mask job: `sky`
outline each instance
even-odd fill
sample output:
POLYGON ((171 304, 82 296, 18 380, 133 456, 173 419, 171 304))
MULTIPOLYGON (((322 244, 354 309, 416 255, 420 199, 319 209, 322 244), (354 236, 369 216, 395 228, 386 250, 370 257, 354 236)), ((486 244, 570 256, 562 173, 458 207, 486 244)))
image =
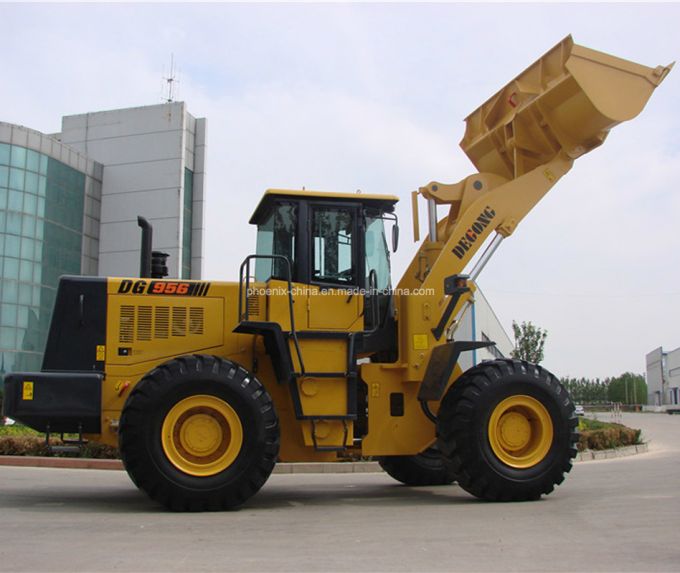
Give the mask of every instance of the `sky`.
MULTIPOLYGON (((3 44, 0 120, 51 133, 60 131, 62 115, 160 103, 172 53, 179 79, 175 99, 186 101, 190 114, 208 119, 207 200, 204 279, 237 280, 239 263, 255 249, 255 228, 246 223, 265 188, 283 188, 394 194, 400 197, 401 242, 392 264, 395 285, 416 250, 411 235, 410 192, 433 180, 454 183, 477 171, 457 144, 464 133, 464 117, 569 33, 582 45, 651 66, 666 65, 680 57, 680 4, 616 3, 259 4, 136 4, 0 4, 3 44)), ((544 365, 559 376, 604 377, 645 370, 645 354, 661 345, 668 351, 680 346, 680 69, 675 69, 658 89, 639 117, 614 129, 603 146, 582 157, 500 248, 477 281, 509 334, 512 321, 530 321, 548 331, 544 365)))

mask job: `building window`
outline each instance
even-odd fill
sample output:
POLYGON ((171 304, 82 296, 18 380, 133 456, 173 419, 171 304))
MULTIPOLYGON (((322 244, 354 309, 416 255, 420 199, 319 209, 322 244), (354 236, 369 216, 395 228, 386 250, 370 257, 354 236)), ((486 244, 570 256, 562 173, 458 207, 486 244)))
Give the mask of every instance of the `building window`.
POLYGON ((184 191, 182 245, 182 261, 181 278, 186 279, 191 279, 192 239, 193 193, 193 172, 185 167, 184 178, 184 191))
MULTIPOLYGON (((502 352, 498 349, 496 345, 486 347, 486 350, 492 354, 495 358, 500 359, 505 358, 502 352)), ((481 338, 483 342, 493 342, 484 332, 481 332, 481 338)))

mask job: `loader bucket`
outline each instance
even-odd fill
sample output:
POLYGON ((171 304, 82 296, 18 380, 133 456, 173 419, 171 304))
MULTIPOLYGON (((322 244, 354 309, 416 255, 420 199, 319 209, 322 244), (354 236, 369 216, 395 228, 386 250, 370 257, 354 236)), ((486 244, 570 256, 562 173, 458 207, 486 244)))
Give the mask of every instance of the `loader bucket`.
POLYGON ((466 130, 460 145, 479 171, 497 174, 510 179, 515 178, 551 160, 561 151, 571 158, 576 158, 602 144, 610 129, 622 122, 633 118, 641 112, 653 91, 663 80, 673 66, 651 68, 577 45, 569 35, 466 118, 466 130))

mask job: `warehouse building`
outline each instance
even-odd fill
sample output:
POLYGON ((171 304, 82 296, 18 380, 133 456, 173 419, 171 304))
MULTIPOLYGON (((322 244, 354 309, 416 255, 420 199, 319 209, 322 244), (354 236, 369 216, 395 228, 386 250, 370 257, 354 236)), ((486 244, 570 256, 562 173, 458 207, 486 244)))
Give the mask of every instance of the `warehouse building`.
POLYGON ((646 376, 648 388, 648 405, 653 406, 676 406, 680 404, 680 348, 666 353, 661 346, 655 349, 646 355, 646 376))

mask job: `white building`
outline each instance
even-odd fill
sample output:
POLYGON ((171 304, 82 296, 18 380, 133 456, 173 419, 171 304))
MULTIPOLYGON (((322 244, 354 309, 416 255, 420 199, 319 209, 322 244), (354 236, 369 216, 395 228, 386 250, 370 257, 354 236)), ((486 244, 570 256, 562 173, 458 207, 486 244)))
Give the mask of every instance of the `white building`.
POLYGON ((154 227, 153 248, 169 254, 168 265, 170 277, 201 278, 203 262, 204 196, 206 133, 206 119, 195 119, 187 110, 184 101, 163 104, 66 116, 62 118, 62 132, 53 136, 87 157, 104 165, 101 198, 102 202, 99 236, 99 276, 137 276, 139 269, 140 231, 137 225, 137 215, 143 215, 154 227))
POLYGON ((496 343, 494 346, 461 353, 459 363, 463 371, 468 369, 486 360, 491 360, 504 357, 509 358, 514 346, 512 341, 505 331, 485 296, 478 287, 474 295, 475 302, 462 318, 460 325, 456 331, 455 338, 459 340, 482 341, 492 341, 496 343))
POLYGON ((680 347, 670 352, 664 352, 662 346, 646 354, 646 370, 648 390, 648 405, 655 406, 676 405, 680 404, 680 347))

